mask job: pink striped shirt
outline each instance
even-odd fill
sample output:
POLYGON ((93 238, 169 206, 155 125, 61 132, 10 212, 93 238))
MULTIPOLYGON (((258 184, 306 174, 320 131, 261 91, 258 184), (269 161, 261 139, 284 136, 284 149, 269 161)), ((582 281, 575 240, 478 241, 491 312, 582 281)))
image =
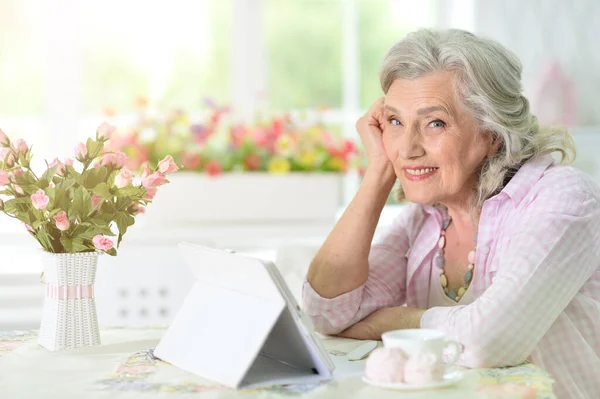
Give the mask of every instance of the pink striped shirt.
MULTIPOLYGON (((496 367, 516 365, 529 360, 550 372, 556 380, 555 390, 559 398, 600 398, 600 187, 586 175, 571 167, 555 165, 549 155, 525 163, 500 193, 484 203, 479 225, 475 273, 470 288, 476 298, 472 304, 429 308, 422 317, 421 327, 442 330, 466 346, 459 364, 469 367, 496 367)), ((432 264, 445 210, 413 203, 399 215, 386 233, 374 240, 369 257, 369 279, 363 286, 332 299, 322 298, 306 281, 303 290, 304 310, 312 319, 317 331, 333 335, 361 320, 379 308, 403 305, 427 310, 432 264)))

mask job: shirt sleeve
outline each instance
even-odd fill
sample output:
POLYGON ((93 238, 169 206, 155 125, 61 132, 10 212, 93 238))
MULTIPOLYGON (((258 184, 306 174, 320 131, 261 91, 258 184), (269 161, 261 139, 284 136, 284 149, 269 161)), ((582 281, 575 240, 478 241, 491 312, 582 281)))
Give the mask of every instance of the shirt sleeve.
POLYGON ((528 206, 518 225, 511 228, 515 233, 501 257, 497 272, 490 287, 479 298, 469 305, 450 307, 434 307, 425 312, 421 320, 421 327, 442 330, 465 346, 459 364, 469 367, 496 367, 517 365, 526 360, 555 321, 573 299, 577 293, 598 268, 600 260, 600 208, 597 199, 585 194, 562 194, 554 192, 552 198, 538 198, 528 206))
POLYGON ((406 208, 394 221, 388 230, 378 238, 374 240, 369 253, 369 275, 367 281, 362 286, 331 299, 320 296, 306 280, 303 286, 303 296, 304 312, 311 318, 316 331, 326 334, 337 334, 381 308, 400 305, 406 302, 407 253, 409 248, 409 237, 411 229, 411 221, 414 210, 406 208))

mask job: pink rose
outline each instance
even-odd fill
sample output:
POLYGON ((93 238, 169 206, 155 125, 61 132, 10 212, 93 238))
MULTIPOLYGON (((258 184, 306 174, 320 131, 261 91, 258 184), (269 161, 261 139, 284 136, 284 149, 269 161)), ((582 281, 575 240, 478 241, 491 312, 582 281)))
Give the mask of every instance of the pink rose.
POLYGON ((10 172, 9 171, 9 176, 14 177, 25 174, 23 173, 25 172, 21 169, 16 169, 18 170, 14 170, 10 172))
POLYGON ((75 158, 79 160, 80 160, 84 159, 87 155, 87 149, 86 145, 82 142, 80 142, 75 148, 75 158))
POLYGON ((68 230, 70 226, 70 222, 67 215, 65 211, 60 211, 60 212, 52 218, 55 220, 56 225, 59 230, 64 231, 68 230))
POLYGON ((63 160, 63 164, 66 165, 70 165, 72 166, 74 162, 75 161, 71 158, 67 158, 63 160))
POLYGON ((102 166, 107 166, 112 165, 117 168, 122 168, 127 160, 127 156, 123 153, 122 152, 118 152, 114 154, 110 153, 103 156, 102 161, 102 166))
POLYGON ((138 203, 134 203, 133 205, 132 203, 132 210, 134 214, 143 214, 146 212, 145 208, 138 203))
POLYGON ((14 143, 14 147, 13 148, 15 152, 19 152, 24 154, 27 153, 28 149, 28 147, 26 143, 23 139, 19 139, 14 143))
POLYGON ((9 184, 10 182, 9 176, 7 172, 2 170, 0 170, 0 186, 4 186, 9 184))
POLYGON ((146 187, 146 191, 147 193, 145 197, 146 200, 152 200, 156 194, 157 192, 157 188, 155 187, 146 187))
POLYGON ((143 180, 144 179, 148 176, 153 173, 152 169, 149 167, 147 163, 144 163, 142 167, 142 172, 141 176, 143 180))
POLYGON ((100 162, 97 161, 93 163, 92 167, 93 169, 98 168, 102 166, 100 162))
MULTIPOLYGON (((37 192, 32 195, 31 196, 32 203, 34 208, 39 210, 44 209, 48 206, 49 202, 49 198, 42 189, 38 189, 37 192)), ((15 188, 17 187, 16 185, 15 188)))
POLYGON ((51 161, 48 165, 49 168, 51 168, 58 165, 61 165, 61 163, 59 159, 57 158, 53 158, 55 159, 51 161))
POLYGON ((106 122, 104 122, 98 127, 97 132, 97 137, 99 140, 103 140, 105 141, 111 138, 112 134, 116 131, 116 128, 112 125, 106 122))
POLYGON ((28 224, 24 224, 27 230, 31 232, 35 232, 35 231, 32 226, 31 226, 28 224))
POLYGON ((3 144, 4 144, 8 145, 10 141, 7 135, 0 129, 0 145, 3 144))
POLYGON ((169 174, 174 172, 178 170, 179 169, 175 163, 171 155, 169 155, 159 162, 158 167, 159 172, 163 174, 169 174))
POLYGON ((91 200, 93 208, 95 208, 102 202, 103 198, 100 196, 96 194, 94 194, 91 198, 91 200))
POLYGON ((7 148, 7 153, 3 156, 1 160, 3 162, 5 158, 6 160, 6 166, 10 167, 14 166, 14 164, 16 160, 15 154, 12 152, 7 148))
POLYGON ((166 183, 166 177, 159 172, 155 172, 143 179, 142 184, 145 188, 155 188, 166 183))
POLYGON ((123 168, 115 178, 114 182, 116 186, 116 187, 121 188, 128 186, 131 182, 133 178, 133 174, 132 173, 129 169, 125 168, 123 168))
POLYGON ((113 247, 113 242, 108 238, 101 235, 96 235, 93 239, 93 243, 96 248, 103 251, 107 251, 113 247))

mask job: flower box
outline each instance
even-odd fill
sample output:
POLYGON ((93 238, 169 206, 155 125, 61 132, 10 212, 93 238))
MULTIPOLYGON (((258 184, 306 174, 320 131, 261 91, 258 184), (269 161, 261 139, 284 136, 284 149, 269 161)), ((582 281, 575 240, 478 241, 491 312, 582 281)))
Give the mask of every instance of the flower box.
POLYGON ((146 222, 152 225, 178 225, 232 223, 257 223, 334 221, 337 210, 341 204, 342 182, 342 173, 298 173, 276 174, 257 172, 226 173, 212 177, 206 174, 180 171, 168 177, 171 183, 161 189, 161 195, 154 199, 152 206, 148 208, 145 216, 146 222))

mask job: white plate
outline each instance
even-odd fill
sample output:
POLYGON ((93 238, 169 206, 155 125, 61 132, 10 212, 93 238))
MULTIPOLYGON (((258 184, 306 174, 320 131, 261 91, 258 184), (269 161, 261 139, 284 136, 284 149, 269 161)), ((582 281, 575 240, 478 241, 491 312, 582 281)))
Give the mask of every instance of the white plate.
POLYGON ((365 376, 362 377, 363 381, 371 385, 383 388, 390 389, 408 391, 424 390, 442 388, 454 385, 464 379, 464 373, 457 370, 449 371, 444 374, 443 380, 420 385, 416 384, 398 383, 388 383, 372 381, 365 376))

